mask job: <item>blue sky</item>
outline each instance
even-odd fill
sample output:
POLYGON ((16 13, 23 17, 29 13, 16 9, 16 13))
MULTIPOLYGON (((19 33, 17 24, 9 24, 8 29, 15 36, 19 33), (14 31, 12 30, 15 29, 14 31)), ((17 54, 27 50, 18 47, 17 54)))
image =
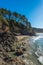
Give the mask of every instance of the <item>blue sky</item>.
POLYGON ((15 11, 22 14, 26 16, 31 23, 32 26, 35 27, 39 28, 43 28, 43 0, 0 0, 0 8, 5 8, 12 11, 12 12, 15 11))

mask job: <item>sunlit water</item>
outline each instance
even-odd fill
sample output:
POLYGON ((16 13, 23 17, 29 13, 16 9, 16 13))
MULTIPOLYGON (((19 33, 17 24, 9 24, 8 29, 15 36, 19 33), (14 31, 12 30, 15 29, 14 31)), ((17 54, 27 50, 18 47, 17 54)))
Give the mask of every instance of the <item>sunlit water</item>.
POLYGON ((33 39, 34 43, 36 43, 38 46, 39 47, 43 49, 43 33, 37 33, 38 36, 35 38, 34 37, 34 41, 33 39))
POLYGON ((36 37, 32 37, 32 42, 33 42, 32 46, 34 53, 35 54, 37 54, 35 55, 39 58, 36 58, 40 61, 39 62, 43 64, 43 33, 37 33, 37 36, 36 37))

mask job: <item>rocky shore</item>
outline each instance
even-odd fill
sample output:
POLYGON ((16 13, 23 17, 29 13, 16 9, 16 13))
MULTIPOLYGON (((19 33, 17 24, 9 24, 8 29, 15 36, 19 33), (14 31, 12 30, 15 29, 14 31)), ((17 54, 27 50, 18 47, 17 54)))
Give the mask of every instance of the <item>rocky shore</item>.
MULTIPOLYGON (((8 51, 5 51, 6 49, 5 50, 3 49, 4 51, 0 51, 0 65, 41 65, 36 59, 37 59, 34 54, 32 54, 32 50, 30 45, 31 43, 29 41, 32 38, 30 36, 16 36, 17 40, 16 39, 13 45, 11 44, 12 46, 8 49, 8 51), (9 50, 10 49, 10 50, 9 50)), ((5 45, 3 48, 6 47, 5 45)), ((11 36, 10 39, 12 39, 11 36)), ((13 39, 14 40, 14 39, 13 39)), ((7 47, 8 48, 8 47, 7 47)))
MULTIPOLYGON (((4 51, 6 50, 5 48, 4 50, 5 46, 3 47, 0 49, 1 50, 0 53, 0 65, 28 65, 28 60, 25 58, 27 58, 29 54, 27 49, 28 47, 28 45, 27 40, 31 37, 27 36, 19 36, 15 37, 19 40, 17 42, 16 40, 11 48, 12 48, 11 52, 7 47, 8 51, 4 51), (2 48, 4 49, 2 50, 2 48)), ((10 39, 11 39, 11 38, 10 37, 10 39)), ((2 43, 2 45, 3 45, 3 44, 2 43)), ((0 46, 1 46, 1 45, 0 44, 0 46)))
MULTIPOLYGON (((27 47, 27 44, 26 43, 28 42, 26 40, 27 38, 30 38, 28 36, 22 36, 20 37, 21 39, 20 40, 18 35, 18 41, 15 41, 12 47, 11 46, 12 50, 9 50, 7 47, 8 51, 5 51, 6 49, 4 49, 5 48, 5 46, 3 47, 3 44, 0 44, 0 46, 2 45, 2 47, 0 47, 0 65, 25 65, 26 64, 27 65, 26 63, 28 63, 24 59, 24 57, 27 57, 28 55, 26 47, 27 47), (3 48, 3 49, 2 49, 3 48), (26 62, 26 63, 25 62, 26 62)), ((11 40, 11 38, 10 39, 11 40)), ((17 37, 16 38, 17 38, 17 37)))

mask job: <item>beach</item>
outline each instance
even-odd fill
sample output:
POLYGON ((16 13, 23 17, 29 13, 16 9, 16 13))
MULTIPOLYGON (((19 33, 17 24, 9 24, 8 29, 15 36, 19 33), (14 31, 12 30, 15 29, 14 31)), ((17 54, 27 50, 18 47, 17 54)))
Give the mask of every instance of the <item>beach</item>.
MULTIPOLYGON (((15 59, 15 62, 13 64, 17 62, 18 65, 19 61, 21 62, 22 65, 24 65, 22 63, 24 63, 26 65, 42 65, 39 60, 39 57, 37 60, 37 55, 35 53, 34 48, 33 50, 34 46, 33 44, 36 44, 34 43, 36 39, 37 40, 39 37, 37 39, 37 36, 30 36, 24 35, 26 36, 16 36, 17 40, 18 41, 14 42, 13 48, 12 46, 13 51, 9 52, 5 52, 5 54, 9 56, 9 58, 10 56, 12 60, 13 58, 13 62, 15 59), (18 60, 17 61, 17 59, 18 59, 18 60)), ((2 57, 3 52, 2 54, 0 51, 0 56, 2 57)), ((3 62, 4 62, 4 61, 3 60, 3 62)), ((19 65, 20 65, 20 64, 19 63, 19 65)))
POLYGON ((35 54, 35 50, 33 48, 35 47, 33 47, 36 40, 37 40, 41 37, 39 36, 17 36, 18 40, 24 43, 26 43, 26 45, 24 46, 26 49, 26 51, 24 55, 25 56, 24 60, 25 58, 24 62, 28 64, 29 64, 29 60, 30 62, 30 64, 37 65, 43 65, 39 63, 41 63, 39 59, 38 61, 39 57, 37 60, 37 55, 35 54), (32 45, 33 45, 33 46, 32 47, 32 45))

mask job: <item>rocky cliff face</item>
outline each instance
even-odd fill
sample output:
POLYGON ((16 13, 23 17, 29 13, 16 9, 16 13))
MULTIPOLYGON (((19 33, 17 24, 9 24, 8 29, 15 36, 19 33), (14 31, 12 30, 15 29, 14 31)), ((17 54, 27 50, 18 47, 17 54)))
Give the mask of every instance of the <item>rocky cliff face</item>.
POLYGON ((8 55, 8 52, 13 52, 11 53, 15 52, 15 55, 18 54, 22 54, 23 52, 23 50, 19 48, 19 49, 16 48, 17 46, 14 47, 14 43, 16 40, 16 38, 10 30, 9 26, 5 24, 7 23, 3 22, 5 21, 1 22, 2 20, 1 18, 0 23, 0 65, 25 65, 25 64, 22 59, 19 59, 21 58, 14 56, 16 57, 13 58, 9 56, 11 55, 8 55), (3 23, 4 23, 4 24, 3 25, 3 23))

